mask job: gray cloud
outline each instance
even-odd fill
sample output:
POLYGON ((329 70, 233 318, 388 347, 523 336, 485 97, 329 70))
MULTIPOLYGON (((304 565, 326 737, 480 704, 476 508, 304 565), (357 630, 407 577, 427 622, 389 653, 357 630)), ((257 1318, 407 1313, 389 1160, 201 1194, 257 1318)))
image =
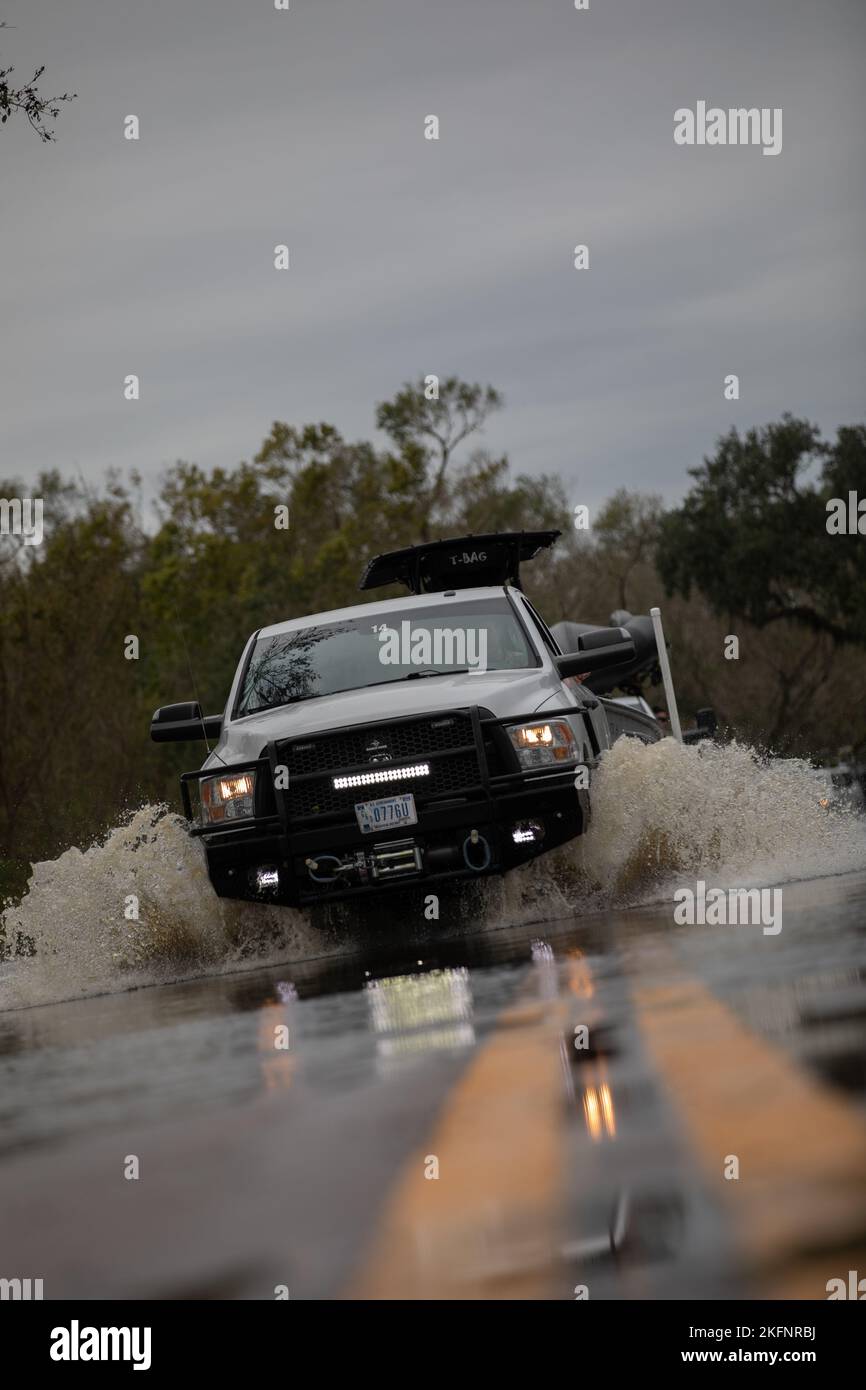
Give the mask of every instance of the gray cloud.
POLYGON ((43 148, 19 120, 3 129, 3 320, 3 473, 30 477, 48 465, 99 477, 108 465, 139 468, 151 482, 177 456, 226 465, 253 453, 273 419, 334 421, 349 437, 371 435, 373 406, 409 376, 432 371, 494 382, 508 401, 484 440, 523 472, 561 472, 579 500, 595 503, 620 484, 679 495, 691 466, 729 425, 749 426, 792 408, 826 428, 864 418, 863 249, 865 11, 847 0, 700 0, 592 0, 589 13, 576 13, 568 0, 293 0, 288 15, 251 0, 7 0, 2 50, 19 72, 44 61, 48 86, 80 93, 58 120, 58 144, 43 148), (750 148, 686 149, 673 146, 673 110, 697 102, 784 107, 784 151, 773 160, 750 148), (142 376, 142 401, 127 405, 120 392, 127 371, 142 376), (293 268, 283 276, 272 270, 272 247, 287 241, 293 268), (120 127, 128 111, 141 117, 142 140, 126 143, 120 127), (723 401, 722 376, 740 374, 742 400, 723 401), (572 246, 590 244, 591 270, 572 270, 572 246), (440 142, 422 139, 425 114, 441 117, 440 142))

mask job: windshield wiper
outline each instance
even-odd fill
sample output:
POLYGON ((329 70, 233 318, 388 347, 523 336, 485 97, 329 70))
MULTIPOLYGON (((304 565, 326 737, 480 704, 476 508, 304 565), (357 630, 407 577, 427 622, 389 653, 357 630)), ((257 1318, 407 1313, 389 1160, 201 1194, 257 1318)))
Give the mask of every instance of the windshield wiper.
POLYGON ((449 675, 467 673, 470 668, 450 668, 444 672, 434 668, 422 668, 410 672, 405 676, 398 679, 405 680, 418 679, 431 676, 449 675))
POLYGON ((328 692, 330 694, 345 693, 351 690, 365 690, 429 676, 437 676, 467 673, 471 668, 456 668, 452 670, 442 671, 431 668, 425 668, 416 671, 412 671, 403 676, 379 682, 369 682, 362 686, 350 687, 340 690, 328 692))

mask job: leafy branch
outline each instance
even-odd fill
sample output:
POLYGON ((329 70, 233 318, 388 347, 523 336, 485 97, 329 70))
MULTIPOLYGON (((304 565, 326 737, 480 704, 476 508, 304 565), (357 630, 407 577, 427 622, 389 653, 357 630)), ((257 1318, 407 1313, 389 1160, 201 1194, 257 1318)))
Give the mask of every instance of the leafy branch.
MULTIPOLYGON (((44 64, 37 68, 30 80, 18 88, 10 80, 15 68, 11 65, 0 69, 0 124, 5 124, 13 112, 23 112, 32 128, 43 142, 56 141, 56 136, 47 122, 56 119, 60 112, 61 104, 75 99, 77 94, 64 93, 58 96, 44 97, 39 93, 38 84, 45 70, 44 64)), ((0 23, 0 29, 10 27, 5 23, 0 23)))

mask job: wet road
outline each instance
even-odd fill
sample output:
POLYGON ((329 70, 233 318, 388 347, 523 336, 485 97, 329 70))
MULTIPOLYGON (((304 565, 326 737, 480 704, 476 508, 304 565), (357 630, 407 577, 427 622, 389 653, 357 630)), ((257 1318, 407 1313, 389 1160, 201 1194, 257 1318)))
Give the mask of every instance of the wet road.
POLYGON ((378 951, 16 1011, 0 1017, 0 1276, 43 1278, 45 1297, 289 1298, 627 1298, 826 1297, 826 1281, 866 1267, 866 872, 785 885, 783 931, 772 937, 757 927, 676 927, 670 903, 431 943, 421 954, 391 945, 378 951))

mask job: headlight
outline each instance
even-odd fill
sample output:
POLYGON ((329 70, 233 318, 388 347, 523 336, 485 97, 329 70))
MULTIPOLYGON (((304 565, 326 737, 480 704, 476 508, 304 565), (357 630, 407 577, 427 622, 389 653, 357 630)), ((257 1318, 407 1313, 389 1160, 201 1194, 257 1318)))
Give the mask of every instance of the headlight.
POLYGON ((552 720, 510 727, 508 731, 512 743, 517 752, 521 767, 534 768, 560 762, 575 761, 578 757, 577 741, 569 724, 564 720, 552 720))
POLYGON ((207 824, 218 823, 253 816, 253 799, 256 775, 253 770, 237 774, 224 774, 201 781, 201 809, 203 822, 207 824))

